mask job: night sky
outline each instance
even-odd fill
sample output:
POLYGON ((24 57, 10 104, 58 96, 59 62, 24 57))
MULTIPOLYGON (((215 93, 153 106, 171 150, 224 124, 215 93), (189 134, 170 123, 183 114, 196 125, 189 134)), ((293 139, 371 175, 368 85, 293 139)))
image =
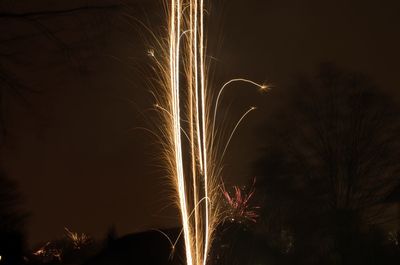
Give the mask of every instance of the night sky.
MULTIPOLYGON (((24 197, 24 208, 31 214, 27 227, 30 243, 52 239, 62 235, 64 226, 99 237, 104 235, 110 225, 115 224, 120 234, 154 228, 178 225, 178 219, 173 207, 165 177, 160 173, 158 151, 155 140, 149 135, 133 128, 151 127, 153 115, 148 110, 153 102, 146 83, 145 68, 151 62, 147 56, 146 32, 139 28, 132 16, 158 30, 164 13, 158 0, 125 1, 123 6, 37 16, 29 20, 18 17, 0 18, 0 66, 28 88, 20 95, 10 92, 5 93, 4 117, 7 133, 1 151, 2 168, 9 177, 16 180, 24 197)), ((274 90, 284 89, 297 74, 313 71, 320 62, 330 61, 343 68, 368 74, 381 87, 397 95, 400 87, 400 51, 400 5, 398 1, 326 0, 301 1, 275 0, 216 0, 209 11, 209 28, 210 54, 214 59, 216 86, 231 78, 244 77, 261 82, 265 81, 273 86, 273 91, 262 97, 255 91, 235 87, 227 95, 226 106, 230 105, 233 122, 248 106, 257 105, 260 111, 251 116, 232 145, 226 163, 226 181, 232 183, 244 182, 251 176, 251 164, 258 155, 257 130, 262 123, 268 122, 264 117, 274 100, 274 90)), ((30 12, 74 9, 83 6, 114 6, 114 1, 64 1, 26 0, 22 1, 0 1, 0 13, 20 14, 30 12)))

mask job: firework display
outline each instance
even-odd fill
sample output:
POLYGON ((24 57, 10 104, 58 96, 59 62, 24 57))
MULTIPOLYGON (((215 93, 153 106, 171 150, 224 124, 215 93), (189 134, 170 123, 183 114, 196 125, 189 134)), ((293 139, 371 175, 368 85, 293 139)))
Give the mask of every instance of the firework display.
POLYGON ((155 107, 159 112, 162 123, 159 134, 165 161, 175 190, 182 223, 185 247, 186 261, 188 265, 207 264, 208 254, 216 226, 222 219, 222 209, 223 199, 220 190, 221 182, 222 160, 237 129, 246 116, 257 108, 253 107, 246 111, 236 124, 228 137, 219 135, 217 120, 218 108, 222 94, 229 85, 235 82, 241 82, 253 85, 263 91, 268 90, 267 86, 242 78, 233 79, 225 83, 219 90, 217 97, 213 99, 213 92, 207 78, 208 68, 208 61, 206 57, 205 24, 205 5, 204 0, 172 0, 166 3, 166 7, 169 19, 168 36, 165 40, 158 38, 156 42, 157 48, 149 50, 148 55, 154 59, 158 83, 153 94, 156 101, 155 107))

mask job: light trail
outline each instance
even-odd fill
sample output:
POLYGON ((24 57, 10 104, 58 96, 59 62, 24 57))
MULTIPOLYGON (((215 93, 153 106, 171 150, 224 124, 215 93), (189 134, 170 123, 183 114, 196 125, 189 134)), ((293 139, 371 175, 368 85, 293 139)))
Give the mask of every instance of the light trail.
MULTIPOLYGON (((221 161, 238 127, 245 118, 254 108, 249 109, 238 121, 225 143, 222 154, 218 155, 219 148, 214 143, 216 119, 220 98, 225 88, 233 82, 242 82, 249 83, 263 90, 267 87, 246 79, 233 79, 224 84, 220 90, 217 99, 213 102, 210 89, 207 84, 207 69, 205 31, 205 0, 164 0, 169 16, 168 39, 156 39, 155 43, 159 50, 149 49, 148 54, 155 62, 155 68, 158 81, 156 90, 152 93, 156 101, 154 107, 158 110, 163 122, 159 127, 161 144, 167 168, 176 192, 177 201, 180 211, 182 226, 182 231, 177 240, 183 235, 185 247, 186 265, 207 265, 209 251, 212 244, 213 234, 215 228, 221 220, 221 205, 223 201, 220 192, 220 176, 222 168, 215 165, 221 165, 221 161), (213 118, 208 116, 214 114, 213 118)), ((153 32, 151 36, 156 36, 153 32)))
POLYGON ((249 110, 244 113, 236 124, 229 137, 226 143, 223 151, 221 157, 223 159, 225 155, 231 141, 236 131, 239 126, 249 113, 257 109, 255 108, 257 107, 251 107, 249 110))
POLYGON ((237 78, 229 81, 224 84, 219 91, 219 92, 217 96, 215 105, 214 110, 213 120, 212 129, 212 143, 213 141, 215 136, 214 134, 215 130, 215 126, 218 108, 219 106, 220 99, 226 87, 227 87, 231 84, 237 82, 241 82, 250 84, 258 88, 262 91, 266 91, 268 88, 268 86, 264 84, 259 84, 251 80, 242 78, 237 78))
MULTIPOLYGON (((205 88, 205 63, 204 52, 205 48, 204 41, 204 0, 200 0, 200 39, 199 43, 200 65, 200 74, 201 96, 201 112, 202 130, 203 164, 204 187, 205 197, 210 199, 209 194, 209 181, 207 161, 207 147, 206 118, 206 103, 205 95, 206 97, 205 88)), ((205 204, 205 232, 204 247, 203 264, 206 265, 208 254, 211 229, 210 228, 210 201, 206 199, 205 204)))
POLYGON ((171 29, 170 52, 171 82, 172 97, 173 123, 175 155, 176 176, 177 176, 178 189, 184 236, 187 264, 192 265, 193 263, 193 258, 191 237, 189 220, 188 216, 187 199, 184 174, 182 153, 181 130, 181 126, 180 119, 181 121, 180 106, 180 43, 181 21, 181 0, 172 0, 171 29))
POLYGON ((194 83, 194 73, 193 69, 196 69, 195 65, 197 65, 195 58, 194 46, 196 42, 195 35, 195 23, 194 12, 197 12, 196 6, 190 5, 190 17, 189 21, 190 25, 189 53, 188 85, 189 87, 189 95, 188 102, 189 100, 190 132, 191 160, 192 166, 193 197, 195 206, 194 207, 193 212, 195 220, 194 228, 195 232, 195 252, 196 264, 200 264, 201 260, 199 253, 201 253, 200 244, 197 239, 200 237, 200 229, 201 231, 200 222, 200 215, 199 206, 203 200, 199 200, 198 183, 197 175, 196 152, 195 132, 194 123, 194 98, 193 85, 196 84, 197 86, 197 79, 194 83))

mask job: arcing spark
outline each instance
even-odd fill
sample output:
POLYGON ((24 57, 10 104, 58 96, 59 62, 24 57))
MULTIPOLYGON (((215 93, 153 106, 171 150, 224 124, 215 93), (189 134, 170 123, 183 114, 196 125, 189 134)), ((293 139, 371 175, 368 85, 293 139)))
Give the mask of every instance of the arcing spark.
POLYGON ((206 74, 205 43, 204 0, 169 0, 167 6, 169 17, 168 39, 165 46, 160 39, 155 40, 161 51, 160 57, 154 49, 149 50, 149 56, 155 59, 158 78, 163 89, 153 92, 157 102, 156 106, 163 121, 160 138, 169 172, 175 187, 181 216, 185 246, 185 252, 187 265, 206 265, 213 232, 220 219, 220 204, 219 181, 221 168, 216 168, 223 156, 238 126, 248 113, 256 108, 251 109, 245 113, 236 125, 224 147, 222 155, 217 154, 219 149, 214 143, 217 110, 220 97, 225 87, 234 82, 247 82, 263 90, 266 86, 258 84, 246 79, 234 79, 228 82, 221 88, 216 101, 212 102, 209 89, 206 83, 206 74), (209 114, 213 112, 214 116, 210 119, 209 114))

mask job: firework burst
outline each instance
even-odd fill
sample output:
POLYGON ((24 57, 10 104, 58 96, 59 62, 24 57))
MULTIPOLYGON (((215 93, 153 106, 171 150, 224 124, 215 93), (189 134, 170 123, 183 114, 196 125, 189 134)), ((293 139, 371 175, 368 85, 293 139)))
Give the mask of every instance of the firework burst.
POLYGON ((85 234, 84 233, 78 234, 77 232, 73 232, 67 228, 63 228, 65 229, 66 236, 71 242, 74 248, 78 250, 84 247, 90 243, 91 242, 91 238, 85 234))
POLYGON ((225 200, 226 208, 224 219, 233 222, 243 223, 248 221, 256 223, 259 216, 257 212, 259 207, 251 205, 251 199, 253 198, 255 191, 255 180, 250 189, 246 191, 246 189, 235 186, 233 188, 233 192, 230 192, 225 189, 225 185, 222 185, 221 191, 225 200))
POLYGON ((56 246, 51 242, 47 242, 47 243, 32 253, 35 256, 40 258, 42 262, 46 263, 55 262, 53 261, 61 262, 62 260, 63 253, 62 249, 56 246))

